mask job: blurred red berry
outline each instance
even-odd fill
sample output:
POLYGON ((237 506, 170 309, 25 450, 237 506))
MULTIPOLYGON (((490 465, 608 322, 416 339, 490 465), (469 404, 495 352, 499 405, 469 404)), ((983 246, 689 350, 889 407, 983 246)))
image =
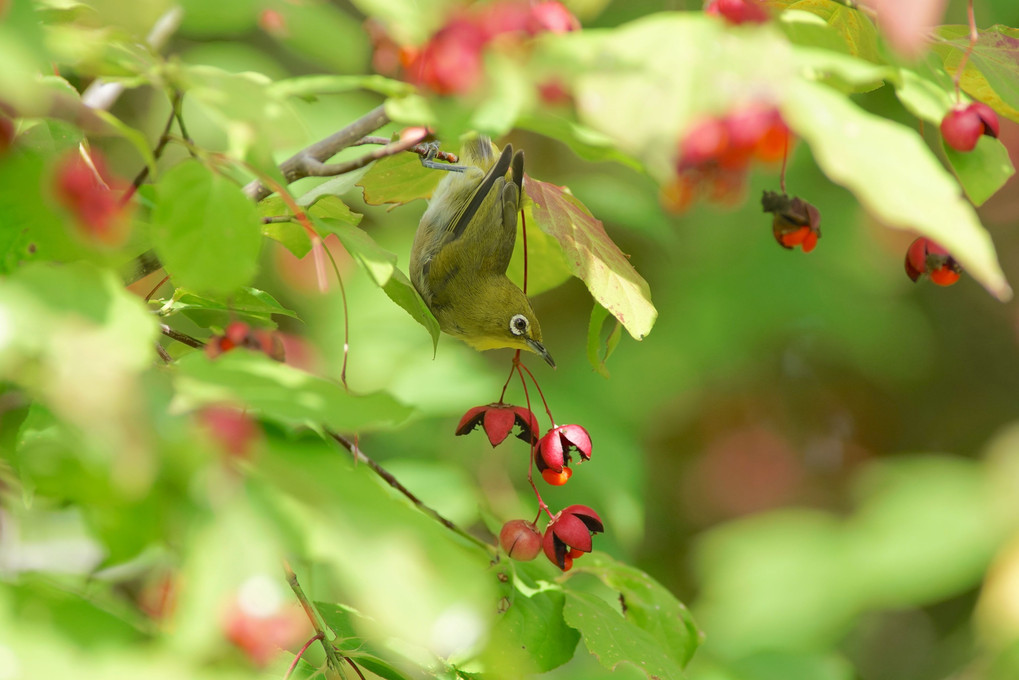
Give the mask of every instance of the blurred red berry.
POLYGON ((721 16, 729 22, 734 24, 753 23, 765 23, 769 18, 767 11, 755 0, 710 0, 705 8, 705 12, 710 15, 721 16))
POLYGON ((276 38, 285 38, 289 37, 289 31, 284 17, 279 11, 272 9, 265 9, 260 12, 258 16, 258 24, 261 29, 268 34, 276 38))
POLYGON ((468 434, 481 423, 492 446, 496 446, 506 439, 514 425, 519 426, 518 438, 533 445, 537 440, 538 422, 533 413, 525 407, 514 406, 500 402, 472 408, 462 417, 457 427, 455 434, 459 436, 468 434))
POLYGON ((948 146, 958 151, 967 152, 973 150, 982 134, 995 138, 999 135, 999 122, 996 114, 991 108, 981 102, 974 102, 966 106, 959 105, 949 111, 941 122, 940 129, 943 139, 948 146))
POLYGON ((556 473, 562 473, 571 461, 571 452, 576 450, 582 461, 590 460, 592 446, 590 437, 586 430, 580 425, 570 424, 555 427, 545 434, 538 443, 536 462, 540 471, 550 470, 556 473))
POLYGON ((231 604, 224 617, 223 627, 226 638, 245 653, 254 665, 263 668, 270 664, 281 651, 300 642, 311 634, 311 627, 307 618, 299 607, 280 604, 275 605, 252 602, 242 593, 231 604))
POLYGON ((13 142, 15 131, 14 124, 12 120, 6 116, 0 114, 0 154, 2 154, 9 149, 13 142))
POLYGON ((773 234, 777 242, 787 250, 799 246, 806 253, 814 249, 821 234, 819 226, 820 216, 817 208, 796 196, 791 199, 786 195, 765 191, 762 197, 762 207, 764 211, 773 213, 773 234))
POLYGON ((500 545, 510 558, 521 561, 532 561, 542 549, 542 536, 533 523, 520 519, 505 522, 500 532, 500 545))
POLYGON ((696 123, 688 130, 681 144, 681 154, 676 168, 679 172, 715 161, 728 149, 728 128, 722 120, 715 118, 709 118, 696 123))
POLYGON ((77 149, 68 153, 58 161, 55 169, 54 186, 58 201, 72 214, 81 233, 88 238, 109 245, 118 245, 126 239, 130 225, 130 208, 122 204, 122 192, 127 185, 107 172, 105 161, 100 153, 93 151, 86 158, 77 149))
POLYGON ((483 30, 474 22, 461 18, 446 24, 415 56, 407 68, 408 79, 414 84, 444 95, 465 93, 471 91, 480 83, 482 75, 482 50, 487 39, 483 30))
POLYGON ((908 248, 905 260, 905 269, 908 277, 915 282, 925 274, 935 284, 941 286, 950 286, 959 280, 962 269, 956 260, 942 247, 929 239, 922 237, 915 240, 908 248))
POLYGON ((564 33, 579 30, 581 25, 578 19, 560 2, 552 0, 531 6, 530 27, 532 34, 538 34, 543 32, 564 33))
POLYGON ((572 505, 558 512, 550 521, 546 528, 542 543, 542 547, 546 557, 563 571, 569 571, 572 567, 574 559, 592 551, 592 534, 604 532, 603 523, 595 511, 587 506, 579 505, 572 505))
POLYGON ((516 33, 523 35, 529 32, 531 10, 527 4, 518 0, 505 0, 477 5, 478 11, 474 19, 484 35, 486 42, 501 35, 516 33))
POLYGON ((277 361, 285 361, 285 352, 282 340, 272 331, 254 328, 243 322, 236 321, 229 323, 222 336, 214 336, 206 343, 205 350, 207 356, 212 358, 238 347, 242 347, 262 352, 277 361))
POLYGON ((201 410, 198 415, 199 420, 211 438, 225 453, 237 458, 248 458, 255 443, 261 435, 261 431, 257 423, 249 415, 239 408, 228 406, 210 406, 201 410))
POLYGON ((554 78, 544 81, 538 85, 538 93, 542 103, 549 106, 558 106, 567 105, 572 102, 572 97, 569 90, 561 80, 554 78))

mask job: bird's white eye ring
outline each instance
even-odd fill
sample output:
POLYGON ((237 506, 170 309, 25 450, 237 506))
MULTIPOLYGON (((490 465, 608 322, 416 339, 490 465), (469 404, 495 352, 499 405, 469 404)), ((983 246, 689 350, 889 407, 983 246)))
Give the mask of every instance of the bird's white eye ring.
POLYGON ((515 314, 510 321, 510 329, 511 333, 517 336, 521 336, 525 334, 529 327, 529 320, 522 314, 515 314))

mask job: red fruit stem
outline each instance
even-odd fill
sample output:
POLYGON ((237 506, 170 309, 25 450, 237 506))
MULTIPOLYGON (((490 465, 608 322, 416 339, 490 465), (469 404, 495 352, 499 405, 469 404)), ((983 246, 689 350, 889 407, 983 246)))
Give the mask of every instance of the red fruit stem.
POLYGON ((519 364, 521 350, 517 349, 511 363, 511 369, 502 389, 498 403, 500 404, 504 403, 504 397, 510 381, 519 364))
POLYGON ((979 37, 976 25, 973 0, 968 0, 967 5, 968 17, 970 30, 969 43, 958 65, 953 79, 955 87, 956 101, 961 101, 960 86, 960 80, 972 51, 979 37))
POLYGON ((526 228, 526 218, 523 210, 521 210, 521 230, 523 241, 523 284, 522 290, 525 296, 527 292, 528 274, 528 254, 526 228))
POLYGON ((317 633, 307 641, 297 653, 286 673, 283 680, 287 680, 290 678, 303 655, 312 644, 316 641, 323 639, 323 633, 317 633))
POLYGON ((367 680, 356 664, 350 657, 343 656, 344 661, 346 661, 348 665, 350 665, 361 680, 367 680))
MULTIPOLYGON (((536 524, 541 515, 542 511, 546 512, 551 520, 553 516, 542 498, 533 478, 533 472, 535 456, 537 452, 537 442, 534 437, 531 437, 528 472, 527 477, 529 483, 538 501, 539 508, 535 519, 531 524, 536 524)), ((528 411, 531 411, 530 401, 526 381, 522 373, 518 368, 523 365, 515 360, 514 365, 521 380, 525 398, 525 403, 528 411)), ((519 349, 517 352, 517 359, 519 356, 519 349)))
POLYGON ((555 422, 548 405, 543 393, 538 382, 531 371, 526 366, 521 363, 518 363, 519 368, 526 372, 538 391, 547 414, 549 418, 551 427, 555 427, 555 422))

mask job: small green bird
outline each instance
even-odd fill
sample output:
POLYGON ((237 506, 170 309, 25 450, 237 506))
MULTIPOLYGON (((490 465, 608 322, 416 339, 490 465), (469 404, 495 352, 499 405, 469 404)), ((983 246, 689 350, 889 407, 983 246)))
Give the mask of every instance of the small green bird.
POLYGON ((482 136, 465 143, 460 156, 461 167, 448 166, 449 174, 439 183, 419 224, 411 251, 410 274, 413 284, 439 322, 441 330, 466 342, 479 351, 498 348, 524 349, 537 353, 554 368, 556 364, 543 345, 539 323, 524 292, 507 278, 506 272, 515 244, 523 178, 523 153, 506 146, 500 154, 489 138, 482 136))

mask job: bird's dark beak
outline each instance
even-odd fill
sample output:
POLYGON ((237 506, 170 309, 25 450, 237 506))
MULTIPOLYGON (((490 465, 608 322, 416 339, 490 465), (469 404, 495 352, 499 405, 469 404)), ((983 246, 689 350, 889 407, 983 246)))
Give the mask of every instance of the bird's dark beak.
POLYGON ((526 341, 530 348, 539 355, 554 369, 556 368, 556 364, 554 360, 543 345, 539 342, 527 337, 526 341))

